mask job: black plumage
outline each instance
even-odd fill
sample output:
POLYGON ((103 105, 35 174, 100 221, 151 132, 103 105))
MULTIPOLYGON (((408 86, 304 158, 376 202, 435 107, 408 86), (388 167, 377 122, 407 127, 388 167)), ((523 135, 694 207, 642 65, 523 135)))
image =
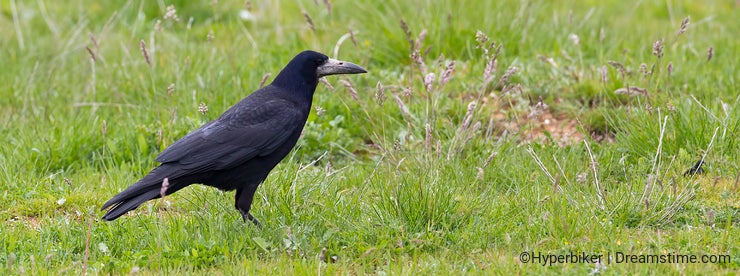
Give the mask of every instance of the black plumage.
POLYGON ((165 191, 167 195, 193 184, 199 183, 227 191, 236 190, 235 205, 245 220, 249 220, 259 225, 258 221, 249 213, 254 193, 270 172, 294 147, 302 131, 310 111, 312 100, 319 78, 328 75, 366 73, 365 69, 352 63, 331 59, 321 53, 310 51, 304 51, 294 57, 276 77, 271 84, 257 90, 223 113, 219 118, 204 125, 188 134, 161 152, 156 160, 162 163, 143 178, 115 196, 103 205, 102 210, 109 209, 102 219, 113 220, 149 200, 159 198, 163 181, 166 177, 169 183, 165 191))
POLYGON ((703 159, 698 160, 693 166, 686 171, 685 171, 683 175, 684 177, 688 176, 692 176, 698 174, 703 174, 704 172, 703 166, 705 163, 703 159))

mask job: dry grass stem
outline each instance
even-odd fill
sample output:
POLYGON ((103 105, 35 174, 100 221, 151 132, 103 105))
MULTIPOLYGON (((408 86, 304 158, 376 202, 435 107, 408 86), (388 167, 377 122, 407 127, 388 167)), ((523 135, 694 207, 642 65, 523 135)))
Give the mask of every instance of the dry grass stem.
POLYGON ((648 89, 635 86, 630 86, 625 88, 620 88, 614 91, 615 94, 622 94, 630 96, 647 95, 648 95, 648 89))
POLYGON ((542 161, 531 146, 530 144, 527 149, 527 151, 532 158, 533 158, 535 162, 540 168, 543 172, 553 184, 557 182, 556 181, 552 174, 549 171, 542 161))
POLYGON ((591 162, 591 166, 594 178, 594 183, 601 210, 605 209, 606 197, 604 190, 602 189, 599 181, 597 169, 598 165, 594 157, 591 149, 589 143, 585 140, 583 141, 586 146, 591 162))

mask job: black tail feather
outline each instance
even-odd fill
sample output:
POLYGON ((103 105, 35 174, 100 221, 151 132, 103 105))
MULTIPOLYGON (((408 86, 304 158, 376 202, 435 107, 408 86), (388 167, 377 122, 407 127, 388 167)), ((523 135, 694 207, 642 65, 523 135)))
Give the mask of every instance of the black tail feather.
POLYGON ((150 173, 138 182, 132 185, 123 191, 116 195, 102 206, 101 210, 109 209, 103 217, 104 220, 111 221, 132 210, 137 208, 144 202, 161 197, 162 181, 166 177, 162 175, 169 175, 168 179, 169 185, 166 191, 167 196, 191 184, 185 179, 177 178, 183 174, 175 172, 165 166, 161 166, 151 171, 150 173))
POLYGON ((113 206, 103 217, 104 220, 109 221, 114 220, 127 212, 132 210, 136 208, 146 201, 160 197, 160 191, 157 189, 152 189, 141 193, 132 198, 124 199, 115 202, 114 203, 112 199, 104 205, 103 209, 113 206))

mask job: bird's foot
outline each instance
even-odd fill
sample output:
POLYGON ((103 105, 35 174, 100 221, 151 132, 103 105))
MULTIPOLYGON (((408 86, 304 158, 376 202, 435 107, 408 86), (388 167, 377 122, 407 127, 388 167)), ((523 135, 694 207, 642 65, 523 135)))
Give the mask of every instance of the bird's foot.
POLYGON ((248 221, 250 221, 256 226, 259 228, 263 227, 262 226, 258 219, 257 219, 249 213, 243 213, 242 216, 244 220, 245 224, 248 221))

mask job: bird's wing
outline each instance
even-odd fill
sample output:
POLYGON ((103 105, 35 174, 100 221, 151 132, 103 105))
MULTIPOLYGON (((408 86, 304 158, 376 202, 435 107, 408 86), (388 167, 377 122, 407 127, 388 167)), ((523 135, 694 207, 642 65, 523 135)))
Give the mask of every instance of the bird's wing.
POLYGON ((290 135, 300 130, 305 119, 301 111, 285 100, 271 100, 263 103, 242 105, 238 104, 226 112, 218 119, 206 124, 177 141, 160 153, 156 160, 162 163, 177 162, 191 171, 216 170, 227 169, 243 163, 255 157, 268 155, 285 143, 290 135))

